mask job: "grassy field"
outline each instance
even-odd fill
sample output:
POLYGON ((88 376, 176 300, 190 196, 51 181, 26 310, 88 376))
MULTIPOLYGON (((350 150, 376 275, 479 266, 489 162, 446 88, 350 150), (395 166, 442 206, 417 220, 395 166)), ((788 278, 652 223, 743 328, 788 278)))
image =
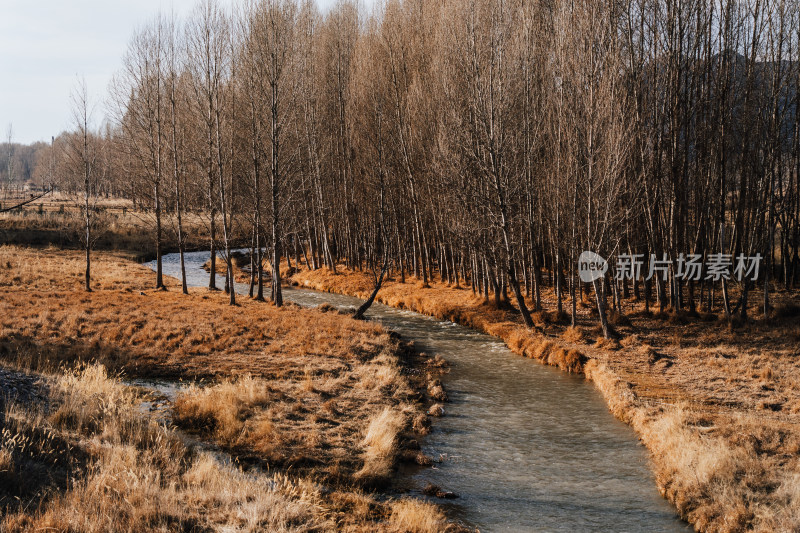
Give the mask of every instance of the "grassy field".
POLYGON ((196 289, 182 296, 176 280, 168 280, 168 291, 153 291, 153 272, 131 260, 131 253, 103 251, 94 253, 93 293, 81 291, 83 262, 80 250, 2 246, 0 250, 0 365, 40 380, 47 396, 43 402, 6 403, 0 455, 0 503, 3 531, 41 530, 76 531, 217 531, 426 531, 457 530, 435 506, 409 498, 376 498, 372 490, 389 482, 398 460, 418 461, 417 431, 426 431, 423 399, 406 368, 421 361, 375 324, 356 321, 332 311, 304 309, 291 305, 283 309, 242 298, 239 306, 230 307, 224 294, 196 289), (140 407, 151 395, 123 381, 142 377, 184 380, 184 385, 171 407, 173 424, 165 425, 140 407), (197 440, 217 446, 235 459, 232 465, 190 443, 197 440))
MULTIPOLYGON (((503 339, 513 351, 570 372, 581 373, 595 382, 615 415, 632 426, 651 453, 652 464, 660 490, 698 530, 720 532, 753 531, 800 531, 800 371, 796 365, 800 356, 800 307, 787 293, 774 294, 777 310, 768 322, 759 316, 744 326, 733 326, 713 315, 645 314, 642 302, 624 301, 625 314, 611 317, 619 339, 610 341, 601 338, 591 302, 580 303, 580 327, 572 329, 552 313, 533 313, 540 332, 525 329, 517 311, 510 306, 499 309, 466 289, 433 282, 428 289, 412 278, 404 284, 390 278, 378 295, 379 302, 460 323, 503 339)), ((365 298, 372 291, 372 278, 364 273, 348 271, 342 265, 336 275, 327 269, 298 272, 291 280, 301 286, 365 298)), ((555 309, 554 295, 548 292, 543 300, 547 308, 555 309)))
MULTIPOLYGON (((64 193, 55 192, 13 211, 0 214, 0 244, 42 247, 52 245, 61 248, 83 248, 84 222, 82 213, 75 197, 64 193)), ((97 199, 93 239, 93 249, 126 251, 136 253, 137 258, 153 258, 155 254, 155 231, 156 219, 153 211, 134 207, 133 203, 127 200, 114 198, 97 199)), ((187 212, 183 214, 183 231, 186 249, 209 249, 210 219, 201 213, 187 212)), ((162 215, 164 253, 177 251, 177 217, 166 210, 162 215)), ((242 242, 249 242, 249 230, 237 224, 233 228, 232 237, 242 242)), ((6 200, 6 204, 17 203, 25 197, 6 200)))

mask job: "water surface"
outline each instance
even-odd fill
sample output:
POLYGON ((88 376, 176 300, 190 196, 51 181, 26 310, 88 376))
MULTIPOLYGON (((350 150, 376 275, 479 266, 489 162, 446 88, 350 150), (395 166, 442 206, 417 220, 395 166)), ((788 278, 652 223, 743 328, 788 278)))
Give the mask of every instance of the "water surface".
MULTIPOLYGON (((366 315, 393 330, 430 355, 438 354, 451 363, 450 373, 442 378, 451 401, 445 405, 446 416, 434 420, 433 431, 422 441, 423 452, 441 461, 432 468, 405 472, 399 483, 418 495, 428 481, 460 495, 459 500, 436 501, 448 508, 449 514, 482 531, 535 532, 563 531, 568 532, 660 532, 691 531, 665 500, 660 497, 648 466, 647 451, 638 441, 632 429, 613 417, 596 389, 587 381, 517 355, 495 338, 452 323, 375 303, 366 315)), ((340 307, 357 307, 361 299, 301 289, 285 289, 283 298, 310 307, 325 303, 340 307)), ((208 275, 201 266, 210 256, 208 252, 186 253, 187 281, 191 286, 208 286, 208 275)), ((178 254, 163 256, 164 274, 180 277, 178 254)), ((237 293, 247 293, 248 285, 236 284, 237 293)), ((218 276, 217 287, 224 287, 224 276, 218 276)))

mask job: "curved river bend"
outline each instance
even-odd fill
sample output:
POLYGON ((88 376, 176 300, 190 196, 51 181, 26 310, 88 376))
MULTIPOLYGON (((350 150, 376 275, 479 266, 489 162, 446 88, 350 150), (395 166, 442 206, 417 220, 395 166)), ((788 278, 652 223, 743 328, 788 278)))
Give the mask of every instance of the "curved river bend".
MULTIPOLYGON (((495 338, 452 323, 375 303, 367 314, 429 354, 439 354, 451 364, 451 371, 442 378, 451 401, 445 405, 446 415, 434 421, 432 433, 422 440, 423 452, 442 461, 433 468, 405 472, 401 484, 417 495, 427 481, 459 493, 459 500, 436 501, 448 508, 450 515, 484 531, 533 532, 559 531, 670 532, 691 530, 676 515, 674 509, 660 497, 648 466, 647 451, 638 441, 632 429, 613 417, 596 389, 589 382, 517 355, 495 338)), ((308 307, 326 302, 339 307, 354 307, 362 302, 356 298, 300 289, 286 289, 283 298, 308 307)), ((210 257, 209 252, 186 253, 187 282, 193 286, 207 286, 209 276, 201 267, 210 257)), ((163 274, 180 277, 179 254, 163 256, 163 274)), ((248 285, 236 284, 237 293, 247 293, 248 285)), ((218 287, 224 286, 224 277, 219 278, 218 287)))

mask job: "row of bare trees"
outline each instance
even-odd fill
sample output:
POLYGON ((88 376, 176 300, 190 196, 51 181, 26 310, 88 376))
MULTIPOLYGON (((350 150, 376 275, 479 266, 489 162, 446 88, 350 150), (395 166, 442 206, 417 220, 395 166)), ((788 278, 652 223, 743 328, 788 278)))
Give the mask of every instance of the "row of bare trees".
POLYGON ((117 126, 107 134, 115 149, 126 193, 153 207, 158 256, 165 238, 161 213, 178 214, 177 243, 184 249, 180 214, 190 209, 208 217, 211 250, 224 256, 231 270, 231 248, 247 246, 256 250, 256 297, 263 298, 261 253, 268 249, 274 302, 281 305, 279 258, 304 262, 311 268, 372 268, 379 286, 386 272, 466 285, 501 304, 509 291, 526 324, 533 325, 529 309, 541 309, 543 288, 553 286, 555 311, 577 317, 576 303, 589 288, 578 279, 576 264, 583 249, 609 257, 609 274, 593 283, 596 303, 606 333, 606 301, 616 308, 631 293, 658 307, 693 311, 719 304, 727 315, 748 313, 748 294, 758 285, 768 312, 770 289, 795 287, 800 277, 800 6, 796 0, 749 0, 722 2, 667 0, 540 1, 528 0, 390 0, 367 11, 343 0, 323 15, 311 0, 247 0, 228 12, 212 0, 202 0, 187 21, 161 15, 134 35, 112 92, 117 126), (706 262, 715 254, 730 255, 731 275, 686 279, 681 269, 690 254, 706 262), (616 256, 644 257, 642 272, 617 281, 616 256), (737 257, 761 255, 759 277, 734 277, 737 257), (648 277, 651 253, 666 267, 648 277))

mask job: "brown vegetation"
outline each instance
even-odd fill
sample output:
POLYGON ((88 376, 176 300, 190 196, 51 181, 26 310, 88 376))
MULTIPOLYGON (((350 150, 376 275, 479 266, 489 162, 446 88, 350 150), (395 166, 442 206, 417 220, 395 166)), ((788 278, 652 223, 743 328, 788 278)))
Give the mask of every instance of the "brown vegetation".
MULTIPOLYGON (((800 500, 800 381, 796 370, 797 346, 800 331, 794 318, 773 316, 769 323, 759 320, 731 331, 727 322, 708 322, 705 317, 682 316, 681 322, 668 313, 662 317, 642 312, 640 302, 626 301, 626 320, 616 320, 621 342, 598 339, 599 328, 561 326, 544 313, 534 313, 539 331, 526 330, 511 306, 499 309, 468 291, 437 282, 424 289, 414 281, 406 283, 388 281, 377 298, 381 302, 464 324, 503 339, 513 351, 572 372, 582 372, 599 387, 614 415, 633 426, 650 452, 659 488, 687 520, 701 531, 794 531, 800 526, 797 504, 800 500)), ((301 286, 362 297, 371 290, 368 275, 341 269, 336 275, 326 269, 299 272, 292 279, 301 286)), ((788 315, 793 303, 787 300, 779 307, 788 315)), ((590 310, 582 309, 583 323, 591 321, 590 310)))
MULTIPOLYGON (((83 222, 78 200, 74 195, 63 193, 52 193, 22 208, 0 215, 0 242, 7 244, 41 247, 51 245, 61 247, 82 248, 81 235, 83 222)), ((108 250, 125 250, 140 256, 149 255, 154 246, 152 230, 154 219, 153 213, 135 207, 132 201, 119 198, 97 198, 95 207, 97 211, 93 241, 93 248, 108 250)), ((183 222, 187 249, 196 249, 206 245, 208 231, 202 217, 194 214, 183 214, 183 222)), ((176 230, 176 223, 173 216, 163 215, 166 235, 172 237, 176 230)), ((168 245, 167 250, 178 248, 168 245)))
POLYGON ((235 526, 244 530, 397 530, 398 520, 413 520, 406 530, 420 530, 420 524, 441 524, 442 514, 433 507, 420 506, 417 513, 396 513, 391 503, 380 503, 359 488, 387 482, 404 447, 414 439, 411 419, 424 414, 415 392, 401 370, 405 356, 396 341, 376 325, 290 305, 283 309, 248 300, 230 308, 223 294, 192 289, 190 296, 180 294, 175 280, 167 279, 168 291, 152 291, 152 271, 131 261, 126 253, 97 252, 93 293, 80 292, 83 263, 81 252, 4 246, 0 248, 0 356, 7 365, 55 374, 50 408, 14 405, 7 409, 0 458, 3 505, 8 511, 3 530, 42 528, 82 531, 164 529, 201 530, 235 526), (156 376, 198 381, 186 385, 174 403, 175 422, 185 431, 216 444, 252 469, 246 473, 205 454, 197 454, 175 433, 140 413, 141 393, 106 376, 106 371, 131 377, 156 376), (24 435, 31 459, 19 459, 17 435, 24 435), (30 478, 31 486, 11 495, 17 480, 30 478), (40 472, 41 479, 32 479, 29 472, 40 472), (259 474, 261 467, 276 474, 259 474))
POLYGON ((139 413, 139 399, 132 389, 106 376, 103 366, 89 366, 79 370, 71 371, 52 381, 51 407, 11 405, 7 410, 2 446, 7 465, 2 473, 13 478, 4 480, 0 501, 4 510, 1 528, 5 531, 51 530, 56 531, 204 531, 233 526, 243 531, 308 531, 333 529, 337 513, 323 507, 325 503, 317 485, 301 479, 291 479, 281 474, 246 473, 205 453, 195 453, 184 445, 177 434, 139 413))
POLYGON ((402 499, 392 504, 391 522, 396 528, 407 531, 411 533, 437 533, 441 531, 445 528, 445 516, 432 504, 410 499, 402 499))
MULTIPOLYGON (((93 294, 73 291, 82 276, 82 258, 78 252, 1 247, 0 252, 0 310, 0 350, 8 361, 22 348, 32 350, 42 362, 57 363, 87 357, 100 362, 115 370, 124 370, 132 375, 200 377, 227 376, 234 372, 247 372, 266 377, 284 377, 295 374, 302 375, 307 366, 332 371, 354 361, 370 359, 397 344, 376 325, 351 321, 339 314, 319 313, 294 306, 280 312, 267 305, 245 300, 236 308, 224 308, 221 294, 195 288, 188 299, 177 291, 152 291, 151 270, 128 261, 126 254, 99 254, 93 294)), ((167 285, 178 290, 175 280, 167 280, 167 285)))

